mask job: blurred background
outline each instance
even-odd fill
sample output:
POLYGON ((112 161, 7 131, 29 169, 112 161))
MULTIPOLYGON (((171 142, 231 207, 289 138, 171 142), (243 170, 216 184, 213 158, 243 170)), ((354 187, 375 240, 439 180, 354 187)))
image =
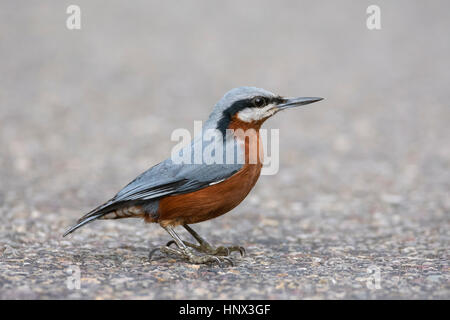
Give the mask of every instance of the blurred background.
POLYGON ((182 288, 190 288, 194 298, 308 298, 449 297, 448 271, 450 166, 449 91, 450 76, 449 3, 445 1, 199 1, 181 2, 159 1, 3 1, 0 5, 0 218, 0 298, 80 298, 185 298, 182 288), (265 128, 280 128, 280 174, 262 177, 248 199, 231 213, 197 226, 199 232, 216 244, 239 243, 250 248, 248 257, 231 278, 223 280, 216 269, 194 269, 193 273, 206 272, 201 281, 192 276, 172 279, 171 267, 181 274, 187 266, 162 259, 152 264, 145 259, 149 249, 168 240, 164 231, 136 220, 93 223, 63 241, 60 234, 81 215, 113 196, 116 192, 143 171, 170 156, 172 130, 179 128, 193 129, 193 120, 205 120, 215 103, 231 88, 245 85, 261 87, 281 95, 326 97, 323 102, 290 112, 281 113, 266 123, 265 128), (79 292, 65 289, 64 265, 82 265, 84 286, 79 292), (362 280, 371 264, 379 265, 383 272, 383 290, 368 290, 362 280), (381 30, 366 29, 366 8, 373 3, 381 6, 381 30), (66 9, 71 3, 81 7, 81 30, 66 29, 66 9), (113 283, 110 276, 134 279, 130 273, 141 277, 138 286, 132 280, 113 283), (211 290, 207 281, 223 281, 221 289, 211 290), (280 285, 278 274, 282 274, 294 286, 280 285), (319 288, 330 279, 334 279, 338 287, 319 288), (404 269, 405 262, 417 264, 404 269), (406 281, 400 289, 399 278, 406 281), (290 257, 297 252, 301 259, 290 257))

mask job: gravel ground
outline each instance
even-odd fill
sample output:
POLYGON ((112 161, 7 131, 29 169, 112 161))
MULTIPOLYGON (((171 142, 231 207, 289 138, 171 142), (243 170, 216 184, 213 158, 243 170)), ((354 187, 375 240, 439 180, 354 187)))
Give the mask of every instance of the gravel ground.
POLYGON ((67 1, 8 1, 0 5, 0 299, 132 299, 385 299, 449 299, 450 121, 449 1, 377 1, 382 11, 382 30, 368 31, 365 24, 368 1, 324 1, 245 1, 178 3, 134 1, 132 5, 122 1, 77 1, 82 11, 82 30, 68 31, 65 26, 67 1), (193 121, 205 119, 215 102, 230 88, 252 84, 284 95, 324 96, 323 102, 270 119, 265 128, 280 128, 280 170, 276 176, 263 176, 244 203, 225 216, 193 226, 201 234, 216 245, 245 245, 247 257, 235 256, 235 267, 196 266, 159 255, 151 263, 147 258, 149 250, 170 240, 162 228, 135 220, 94 222, 63 240, 62 233, 80 216, 113 195, 136 175, 169 156, 174 143, 169 138, 175 128, 193 129, 193 121), (80 270, 80 289, 71 287, 70 270, 80 270))

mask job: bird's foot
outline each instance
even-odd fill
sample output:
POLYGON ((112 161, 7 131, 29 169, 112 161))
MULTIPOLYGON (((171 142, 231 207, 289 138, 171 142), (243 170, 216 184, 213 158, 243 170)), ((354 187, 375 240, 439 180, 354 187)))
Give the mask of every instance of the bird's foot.
MULTIPOLYGON (((200 252, 215 256, 228 256, 233 252, 235 251, 240 253, 241 257, 245 256, 246 252, 245 248, 241 246, 231 246, 227 247, 221 246, 215 248, 208 243, 205 242, 200 245, 196 245, 186 241, 182 242, 187 246, 192 248, 200 252)), ((173 241, 169 241, 166 245, 168 247, 176 242, 172 240, 173 241)))
POLYGON ((189 263, 196 264, 212 264, 216 263, 223 268, 227 263, 231 266, 235 266, 232 260, 226 257, 219 257, 215 255, 207 254, 202 256, 198 256, 193 253, 189 248, 182 249, 176 248, 172 248, 168 246, 161 246, 160 248, 152 250, 149 255, 150 261, 154 252, 158 250, 163 253, 167 255, 174 255, 178 257, 188 261, 189 263))

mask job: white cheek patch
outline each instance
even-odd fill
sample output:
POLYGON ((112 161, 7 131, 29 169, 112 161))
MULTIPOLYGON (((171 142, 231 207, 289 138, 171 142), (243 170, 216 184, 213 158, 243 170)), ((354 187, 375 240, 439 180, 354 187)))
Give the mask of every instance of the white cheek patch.
POLYGON ((276 109, 273 104, 270 104, 262 108, 253 107, 251 108, 246 108, 238 112, 237 116, 241 121, 248 122, 258 121, 271 116, 276 112, 276 109))

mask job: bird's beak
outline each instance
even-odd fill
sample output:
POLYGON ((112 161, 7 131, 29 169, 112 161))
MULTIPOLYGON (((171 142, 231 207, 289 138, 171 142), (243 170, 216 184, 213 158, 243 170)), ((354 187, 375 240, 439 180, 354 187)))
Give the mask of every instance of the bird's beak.
POLYGON ((299 97, 297 98, 286 98, 282 100, 284 101, 277 105, 278 111, 286 109, 300 106, 309 104, 323 100, 323 98, 317 97, 299 97))

